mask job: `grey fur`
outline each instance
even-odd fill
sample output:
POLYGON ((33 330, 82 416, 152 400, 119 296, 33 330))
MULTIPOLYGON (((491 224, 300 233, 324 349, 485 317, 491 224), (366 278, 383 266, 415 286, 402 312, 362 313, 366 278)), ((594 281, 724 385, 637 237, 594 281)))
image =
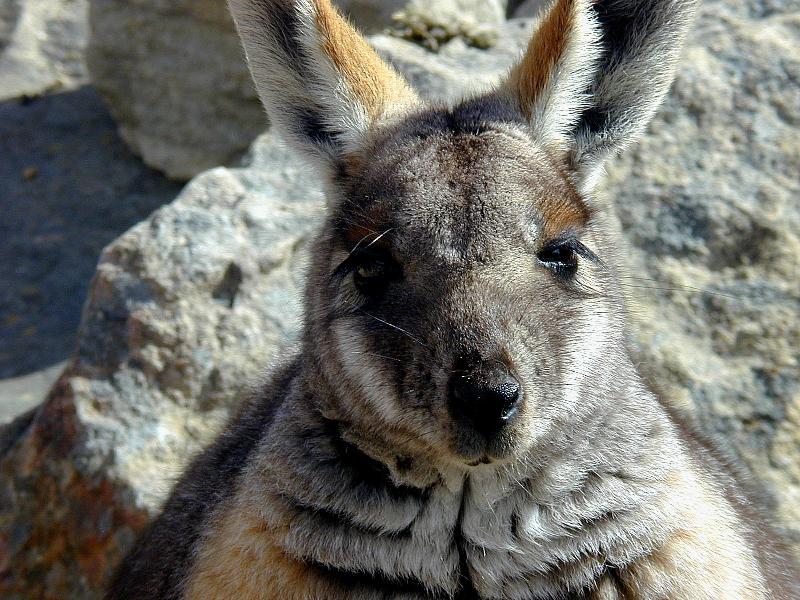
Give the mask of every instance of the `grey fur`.
POLYGON ((639 136, 656 111, 672 82, 683 42, 693 18, 697 0, 598 0, 592 4, 602 30, 601 44, 603 52, 596 77, 589 91, 591 104, 584 112, 575 131, 574 163, 585 168, 595 168, 611 155, 620 151, 639 136))
MULTIPOLYGON (((165 508, 118 571, 108 599, 193 597, 375 599, 644 599, 797 598, 800 592, 789 556, 737 469, 641 380, 627 352, 616 240, 605 209, 574 184, 580 165, 535 143, 520 109, 498 94, 440 107, 415 107, 407 114, 375 123, 354 162, 338 150, 327 155, 331 214, 316 241, 306 295, 305 335, 298 355, 257 398, 247 402, 217 442, 188 469, 165 508), (483 437, 454 420, 447 408, 448 383, 463 363, 476 370, 503 364, 521 382, 524 398, 518 415, 495 437, 483 437), (577 273, 567 276, 539 258, 553 239, 579 241, 577 273), (388 273, 378 292, 366 292, 356 273, 375 268, 375 254, 388 273), (313 581, 315 593, 279 586, 288 581, 313 581), (304 575, 280 579, 284 561, 304 575), (257 561, 275 547, 282 564, 257 561)), ((600 66, 594 90, 607 119, 584 118, 575 139, 586 149, 622 144, 641 129, 666 88, 673 66, 662 69, 647 58, 663 47, 673 60, 693 3, 666 1, 654 13, 646 31, 624 28, 629 40, 607 35, 610 52, 600 66), (659 69, 654 94, 630 96, 629 64, 641 54, 648 69, 659 69)), ((294 57, 274 45, 274 25, 264 19, 298 3, 236 0, 232 7, 240 30, 273 32, 250 46, 250 60, 267 68, 290 68, 294 57)), ((315 147, 318 135, 302 136, 305 125, 297 110, 325 111, 315 100, 273 120, 298 144, 315 147)), ((608 15, 632 5, 651 10, 653 1, 600 2, 608 15)), ((286 97, 303 102, 304 92, 289 90, 286 97)))

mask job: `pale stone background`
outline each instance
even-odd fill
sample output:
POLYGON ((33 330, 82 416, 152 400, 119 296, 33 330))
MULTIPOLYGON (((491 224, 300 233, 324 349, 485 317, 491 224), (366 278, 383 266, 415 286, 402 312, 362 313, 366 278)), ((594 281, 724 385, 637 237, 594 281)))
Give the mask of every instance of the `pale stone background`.
MULTIPOLYGON (((323 210, 318 186, 269 132, 245 150, 267 124, 250 90, 235 38, 220 1, 98 0, 90 2, 18 0, 0 9, 0 140, 0 253, 0 311, 0 377, 24 376, 0 383, 0 415, 17 418, 0 430, 0 595, 4 598, 98 598, 107 573, 157 507, 190 455, 208 441, 236 399, 290 345, 299 320, 298 293, 305 265, 305 244, 323 210), (96 90, 100 89, 124 140, 148 164, 181 180, 196 174, 184 189, 136 159, 119 138, 96 90), (39 403, 57 362, 69 363, 42 405, 20 415, 21 410, 39 403), (86 288, 100 246, 107 243, 87 292, 86 288), (77 341, 71 334, 85 297, 77 341)), ((632 320, 631 339, 645 369, 665 392, 695 410, 708 428, 726 437, 764 483, 784 524, 800 543, 800 4, 794 0, 706 0, 689 39, 676 85, 642 142, 610 168, 605 191, 616 207, 630 268, 627 284, 632 320)), ((489 83, 502 74, 527 39, 532 21, 503 19, 504 11, 537 11, 530 0, 521 7, 456 0, 461 22, 442 25, 440 16, 430 14, 428 33, 440 47, 437 54, 395 36, 382 35, 395 4, 364 0, 344 6, 373 34, 370 41, 429 97, 443 97, 489 83), (487 27, 494 30, 494 47, 481 50, 487 27)))

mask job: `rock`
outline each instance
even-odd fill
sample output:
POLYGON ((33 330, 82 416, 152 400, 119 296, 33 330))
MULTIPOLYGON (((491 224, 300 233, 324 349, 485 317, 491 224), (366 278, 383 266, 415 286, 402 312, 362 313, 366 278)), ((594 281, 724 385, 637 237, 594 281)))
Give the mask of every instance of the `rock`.
POLYGON ((708 427, 731 441, 775 498, 779 512, 796 535, 800 549, 800 257, 800 70, 800 17, 796 3, 740 3, 718 0, 704 3, 688 43, 673 91, 643 140, 612 168, 608 188, 630 246, 631 272, 627 282, 638 301, 632 306, 638 348, 644 364, 652 366, 654 378, 668 393, 694 405, 708 427))
POLYGON ((513 10, 512 16, 515 18, 535 18, 539 16, 543 10, 547 8, 552 3, 547 0, 526 0, 513 10))
POLYGON ((0 100, 26 95, 33 96, 44 92, 76 87, 89 81, 84 60, 84 51, 88 40, 87 0, 3 0, 0 4, 0 100))
POLYGON ((42 370, 22 376, 0 380, 0 426, 12 421, 18 416, 38 406, 46 396, 65 367, 65 363, 57 363, 57 364, 42 370))
POLYGON ((149 0, 134 2, 123 0, 93 0, 90 4, 91 37, 87 59, 93 81, 103 95, 119 126, 120 134, 145 163, 176 179, 183 180, 214 166, 235 162, 258 134, 266 128, 267 122, 252 85, 241 48, 223 0, 149 0))
POLYGON ((172 204, 160 209, 104 250, 90 289, 74 357, 42 408, 13 422, 0 437, 0 595, 4 598, 99 598, 109 567, 119 559, 137 532, 156 509, 189 456, 209 440, 245 385, 256 380, 298 330, 303 267, 302 244, 322 211, 321 193, 296 160, 268 137, 257 145, 250 168, 235 170, 217 169, 195 178, 172 204))
POLYGON ((420 90, 422 96, 430 100, 443 100, 461 96, 470 91, 486 89, 503 75, 519 54, 521 48, 529 39, 532 29, 532 21, 515 20, 505 23, 501 28, 497 43, 489 52, 469 46, 460 38, 453 39, 442 46, 436 55, 422 47, 388 35, 375 35, 370 38, 370 42, 383 57, 402 73, 416 89, 420 90))
MULTIPOLYGON (((178 180, 185 180, 213 166, 234 164, 256 136, 268 126, 250 80, 239 41, 223 0, 90 0, 92 36, 88 53, 88 63, 93 80, 104 96, 119 125, 121 135, 145 163, 178 180)), ((473 31, 480 22, 500 23, 504 14, 504 0, 451 0, 447 2, 419 3, 420 12, 440 21, 458 17, 457 23, 470 23, 473 31)), ((406 0, 340 0, 339 4, 355 23, 369 31, 379 31, 391 24, 391 16, 406 4, 406 0)), ((473 33, 479 37, 487 33, 477 30, 473 33)))
MULTIPOLYGON (((110 245, 102 256, 85 309, 78 352, 43 407, 0 430, 0 594, 3 598, 98 598, 104 577, 157 507, 190 455, 211 437, 245 382, 254 380, 296 330, 303 265, 302 245, 322 211, 319 191, 302 166, 266 136, 256 143, 250 165, 239 169, 218 168, 195 179, 176 201, 110 245)), ((674 91, 643 141, 612 167, 605 190, 617 209, 631 267, 626 283, 631 298, 635 351, 668 394, 695 408, 710 427, 732 441, 771 492, 788 527, 800 532, 800 376, 798 372, 800 293, 797 288, 800 217, 798 126, 799 31, 796 11, 779 3, 741 6, 731 0, 710 0, 703 8, 674 91)), ((469 48, 460 38, 445 44, 438 55, 386 35, 373 38, 374 44, 431 97, 462 93, 469 82, 481 87, 504 71, 531 24, 513 21, 490 52, 469 48)))
POLYGON ((498 27, 505 19, 507 0, 444 0, 433 2, 426 0, 410 0, 405 8, 395 15, 395 35, 402 38, 419 42, 430 50, 437 51, 443 43, 457 37, 476 47, 487 48, 494 45, 498 38, 498 27))
POLYGON ((443 24, 459 22, 470 24, 487 24, 499 26, 505 19, 507 0, 439 0, 435 2, 430 2, 426 0, 409 0, 406 9, 422 15, 423 14, 432 22, 438 22, 443 24))
POLYGON ((334 0, 335 3, 350 20, 362 31, 369 34, 383 31, 392 22, 393 16, 405 6, 408 0, 334 0))
POLYGON ((0 52, 4 49, 10 41, 20 16, 21 10, 21 5, 20 0, 9 0, 0 5, 0 52))

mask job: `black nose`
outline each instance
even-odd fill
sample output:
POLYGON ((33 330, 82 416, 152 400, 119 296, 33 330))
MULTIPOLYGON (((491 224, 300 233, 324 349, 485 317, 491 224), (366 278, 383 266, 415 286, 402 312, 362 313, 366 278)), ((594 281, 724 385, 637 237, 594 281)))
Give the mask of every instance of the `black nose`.
POLYGON ((465 421, 477 431, 489 435, 498 431, 512 419, 518 410, 521 393, 519 382, 508 373, 496 373, 485 377, 472 377, 468 374, 454 374, 451 380, 449 398, 449 406, 452 416, 458 420, 465 421))

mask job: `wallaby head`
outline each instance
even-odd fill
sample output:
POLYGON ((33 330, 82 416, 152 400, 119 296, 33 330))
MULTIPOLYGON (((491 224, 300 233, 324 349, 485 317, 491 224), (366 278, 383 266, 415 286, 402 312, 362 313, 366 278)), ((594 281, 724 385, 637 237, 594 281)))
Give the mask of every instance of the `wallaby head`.
POLYGON ((631 374, 623 343, 623 314, 614 257, 619 244, 606 222, 607 206, 592 194, 604 161, 640 134, 668 87, 695 0, 556 0, 540 21, 526 53, 497 88, 447 106, 425 104, 325 0, 229 0, 259 92, 273 123, 290 143, 313 161, 328 185, 329 217, 316 243, 308 289, 305 355, 330 393, 315 401, 319 409, 387 461, 396 472, 420 455, 430 463, 459 465, 502 464, 530 454, 529 449, 589 415, 614 409, 604 404, 631 374))

